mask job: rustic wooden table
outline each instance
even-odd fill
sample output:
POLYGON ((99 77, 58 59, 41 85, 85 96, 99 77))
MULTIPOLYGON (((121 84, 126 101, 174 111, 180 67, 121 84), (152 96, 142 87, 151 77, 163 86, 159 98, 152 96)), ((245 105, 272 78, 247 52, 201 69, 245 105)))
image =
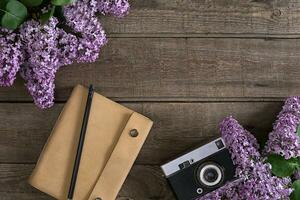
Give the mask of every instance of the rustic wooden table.
POLYGON ((78 83, 86 85, 93 82, 100 93, 142 113, 154 120, 155 124, 140 154, 119 195, 121 199, 174 199, 158 166, 165 161, 192 146, 201 144, 218 135, 218 124, 225 116, 232 115, 251 131, 257 134, 268 134, 285 97, 300 93, 300 0, 179 0, 131 0, 132 8, 130 15, 120 21, 110 17, 101 18, 109 37, 109 43, 96 63, 67 66, 59 71, 56 82, 56 106, 44 112, 35 107, 25 89, 22 80, 18 79, 13 88, 0 88, 0 200, 15 200, 52 199, 28 186, 26 181, 50 132, 59 114, 73 87, 78 83))

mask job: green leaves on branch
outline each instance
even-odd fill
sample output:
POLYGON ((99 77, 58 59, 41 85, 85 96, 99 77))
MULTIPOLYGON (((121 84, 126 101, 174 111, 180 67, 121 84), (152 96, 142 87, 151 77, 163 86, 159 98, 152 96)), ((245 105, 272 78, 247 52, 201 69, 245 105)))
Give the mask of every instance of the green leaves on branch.
POLYGON ((0 5, 0 11, 2 16, 1 21, 1 26, 5 28, 14 30, 15 29, 19 27, 26 19, 28 15, 28 13, 27 9, 24 4, 16 0, 4 0, 0 5))
POLYGON ((38 20, 43 24, 47 23, 50 18, 54 15, 56 16, 56 10, 60 10, 62 6, 73 3, 77 0, 0 0, 0 26, 9 29, 14 30, 18 28, 28 17, 33 19, 38 20), (47 13, 42 13, 42 8, 48 7, 49 5, 51 9, 47 13))
POLYGON ((35 7, 41 5, 43 2, 43 0, 20 0, 22 4, 23 3, 25 6, 30 7, 35 7))
POLYGON ((297 130, 297 134, 300 138, 300 125, 298 125, 297 130))
POLYGON ((300 200, 300 180, 295 181, 292 185, 292 186, 294 190, 292 194, 291 195, 290 199, 293 200, 300 200))
POLYGON ((49 9, 49 11, 45 13, 40 16, 40 20, 41 24, 46 24, 50 18, 54 15, 55 9, 57 7, 53 6, 52 7, 50 11, 49 9))
POLYGON ((291 176, 294 172, 300 168, 300 165, 297 158, 292 158, 288 160, 287 160, 282 156, 273 154, 268 156, 267 161, 269 163, 272 165, 272 173, 277 176, 280 177, 286 177, 291 176))
MULTIPOLYGON (((289 177, 293 175, 294 173, 295 172, 300 170, 300 159, 298 158, 292 158, 288 160, 287 160, 282 156, 273 154, 268 156, 267 161, 268 162, 272 165, 272 173, 277 176, 280 177, 289 177)), ((291 200, 300 200, 300 180, 296 180, 292 185, 292 187, 294 190, 290 197, 291 200)))
POLYGON ((62 6, 73 3, 76 1, 74 0, 51 0, 51 3, 54 5, 58 6, 62 6))

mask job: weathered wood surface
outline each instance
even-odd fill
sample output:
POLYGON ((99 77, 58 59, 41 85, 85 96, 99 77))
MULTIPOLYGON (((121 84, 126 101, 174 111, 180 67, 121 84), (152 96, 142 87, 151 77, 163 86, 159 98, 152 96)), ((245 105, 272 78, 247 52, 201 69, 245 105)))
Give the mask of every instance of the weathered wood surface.
MULTIPOLYGON (((256 134, 265 135, 270 131, 273 122, 281 107, 282 102, 235 102, 229 103, 129 103, 123 104, 151 118, 155 123, 153 128, 137 160, 137 164, 154 164, 158 165, 164 162, 189 148, 202 144, 211 138, 219 136, 218 125, 223 118, 231 114, 235 117, 248 129, 256 134)), ((33 104, 27 103, 23 104, 0 104, 0 163, 35 163, 42 148, 62 108, 63 104, 57 104, 53 109, 43 112, 37 109, 33 104)))
MULTIPOLYGON (((164 200, 170 200, 174 198, 171 192, 163 175, 158 166, 142 165, 134 165, 124 185, 119 194, 118 200, 128 200, 132 199, 141 200, 159 199, 164 200)), ((0 200, 13 200, 17 199, 28 200, 34 200, 38 199, 45 200, 52 200, 53 198, 49 197, 35 189, 30 186, 27 182, 28 177, 31 173, 34 166, 33 164, 0 164, 0 200)))
POLYGON ((144 1, 138 0, 131 0, 132 8, 130 14, 125 18, 121 20, 117 20, 112 17, 106 17, 102 18, 105 29, 114 36, 124 35, 130 37, 134 36, 173 37, 177 35, 183 37, 203 36, 206 37, 212 34, 217 34, 222 37, 226 36, 235 37, 231 34, 242 34, 239 36, 254 36, 271 37, 278 34, 282 37, 289 37, 292 33, 299 37, 300 25, 300 19, 299 12, 300 10, 299 1, 295 0, 244 0, 240 1, 236 0, 207 0, 203 1, 195 0, 181 0, 177 1, 171 0, 148 0, 144 1))
MULTIPOLYGON (((99 60, 91 64, 77 64, 64 67, 58 72, 56 82, 56 100, 65 102, 75 84, 80 83, 86 85, 93 83, 98 91, 104 95, 118 100, 133 101, 160 101, 217 100, 238 100, 245 99, 269 98, 282 99, 287 96, 300 93, 300 72, 299 68, 300 58, 300 40, 291 39, 287 40, 278 39, 274 40, 252 39, 208 39, 190 38, 186 39, 180 38, 113 38, 105 48, 99 60)), ((23 82, 19 79, 13 88, 0 88, 0 101, 32 101, 31 97, 27 93, 23 82)))
POLYGON ((73 87, 77 84, 87 85, 93 82, 99 92, 153 119, 155 124, 132 170, 121 191, 118 200, 151 200, 155 199, 168 200, 173 198, 159 169, 158 165, 184 151, 190 148, 201 144, 218 135, 218 123, 226 116, 232 114, 248 129, 258 135, 264 135, 269 132, 285 97, 300 94, 300 2, 296 0, 207 0, 203 1, 195 0, 131 0, 131 14, 125 18, 116 20, 112 17, 100 17, 110 40, 98 61, 91 64, 76 64, 62 68, 57 75, 56 86, 56 99, 58 103, 52 109, 44 111, 39 110, 31 103, 32 99, 27 93, 20 77, 12 88, 0 88, 0 200, 30 200, 35 199, 50 200, 51 198, 30 187, 26 181, 51 130, 59 114, 73 87))

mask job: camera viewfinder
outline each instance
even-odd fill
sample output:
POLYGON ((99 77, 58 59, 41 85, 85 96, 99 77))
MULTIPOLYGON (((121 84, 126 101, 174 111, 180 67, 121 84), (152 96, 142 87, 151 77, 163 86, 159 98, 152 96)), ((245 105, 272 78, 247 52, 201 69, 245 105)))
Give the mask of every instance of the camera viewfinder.
POLYGON ((219 150, 220 149, 224 148, 224 146, 225 146, 222 141, 223 140, 219 140, 215 142, 215 143, 219 150))
POLYGON ((190 162, 188 161, 186 161, 184 162, 180 164, 179 163, 179 168, 182 169, 186 168, 190 166, 190 162))

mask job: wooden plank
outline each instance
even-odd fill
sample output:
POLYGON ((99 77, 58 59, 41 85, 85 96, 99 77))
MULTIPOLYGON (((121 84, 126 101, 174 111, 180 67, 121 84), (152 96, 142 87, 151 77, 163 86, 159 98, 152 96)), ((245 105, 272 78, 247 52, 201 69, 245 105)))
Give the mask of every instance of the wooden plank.
MULTIPOLYGON (((58 72, 56 82, 56 101, 64 101, 68 98, 73 87, 77 84, 87 85, 94 83, 96 90, 109 97, 122 101, 191 101, 232 100, 266 98, 273 98, 282 100, 284 97, 300 93, 300 72, 299 68, 300 58, 300 40, 271 40, 253 39, 249 40, 241 39, 206 39, 192 38, 188 39, 174 38, 113 38, 105 48, 99 61, 89 64, 77 64, 64 67, 58 72)), ((13 88, 0 88, 0 101, 32 101, 31 97, 27 94, 22 81, 19 79, 13 88)))
MULTIPOLYGON (((281 107, 282 102, 228 102, 226 103, 125 103, 124 105, 133 109, 151 118, 154 122, 153 128, 137 160, 137 164, 161 164, 166 161, 191 148, 202 144, 215 137, 219 136, 218 127, 219 122, 225 117, 231 115, 235 117, 249 130, 261 136, 267 134, 270 130, 275 118, 281 107)), ((41 112, 32 104, 28 103, 10 104, 11 103, 3 104, 0 104, 0 163, 35 163, 47 138, 64 104, 57 104, 53 109, 41 112)))
POLYGON ((224 0, 192 1, 154 0, 150 1, 135 0, 131 1, 131 13, 123 19, 119 20, 112 17, 101 17, 102 22, 109 35, 117 36, 124 34, 128 37, 162 36, 166 35, 169 37, 175 34, 181 36, 191 35, 202 36, 209 36, 209 34, 224 34, 223 37, 226 37, 226 34, 246 34, 271 36, 275 34, 281 34, 282 37, 289 36, 283 34, 297 34, 299 38, 300 24, 300 16, 299 14, 300 8, 298 0, 280 0, 276 1, 268 0, 254 0, 232 1, 224 0))
MULTIPOLYGON (((123 186, 119 194, 118 200, 133 199, 157 199, 170 200, 174 198, 169 188, 168 188, 166 180, 163 178, 162 173, 158 166, 135 165, 132 169, 123 186)), ((29 200, 36 199, 49 200, 53 199, 30 186, 27 182, 28 177, 31 173, 34 166, 33 164, 0 164, 0 200, 12 200, 16 199, 29 200)))

